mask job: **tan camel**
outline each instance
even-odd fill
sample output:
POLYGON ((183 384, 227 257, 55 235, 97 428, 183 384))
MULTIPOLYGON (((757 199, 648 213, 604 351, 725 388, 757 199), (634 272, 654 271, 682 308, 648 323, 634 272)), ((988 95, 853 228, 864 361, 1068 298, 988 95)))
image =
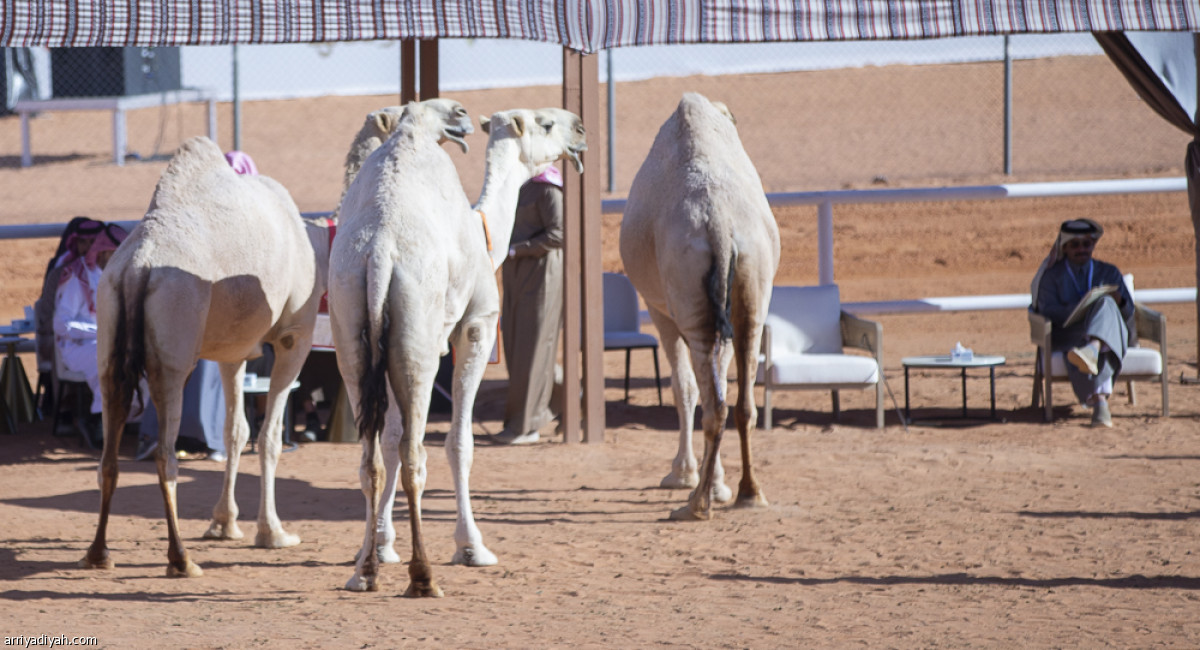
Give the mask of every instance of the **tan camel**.
POLYGON ((274 484, 287 391, 307 356, 327 267, 328 237, 321 227, 306 228, 291 197, 281 185, 265 176, 239 176, 230 168, 217 144, 203 137, 185 142, 162 174, 147 213, 113 257, 100 282, 98 301, 98 342, 105 440, 99 472, 101 507, 96 537, 80 565, 90 568, 112 568, 106 544, 106 526, 118 475, 117 455, 124 423, 138 379, 145 373, 151 397, 158 406, 160 443, 154 456, 167 511, 169 576, 199 576, 203 571, 191 561, 180 537, 176 499, 177 461, 173 453, 180 422, 183 386, 198 358, 218 361, 227 405, 224 438, 228 456, 222 492, 205 538, 240 539, 234 489, 241 451, 249 437, 242 392, 245 360, 261 355, 263 342, 274 345, 275 359, 260 440, 261 489, 256 546, 278 548, 299 544, 298 536, 285 532, 276 514, 274 484))
POLYGON ((360 475, 366 506, 365 532, 355 571, 345 587, 353 591, 378 590, 380 557, 375 548, 380 519, 386 496, 395 492, 394 481, 385 486, 384 474, 396 476, 396 464, 408 504, 412 546, 407 596, 440 596, 423 543, 421 501, 426 477, 425 425, 439 359, 452 343, 456 356, 452 391, 454 411, 445 449, 453 472, 457 513, 454 562, 476 566, 495 564, 495 555, 485 547, 471 511, 468 481, 474 454, 470 412, 495 339, 500 299, 494 273, 507 253, 520 186, 551 162, 568 157, 581 169, 578 153, 586 148, 581 119, 563 109, 518 110, 497 113, 483 125, 489 135, 484 186, 475 210, 469 205, 450 157, 437 144, 444 136, 444 122, 431 110, 406 110, 396 133, 366 161, 342 201, 340 229, 331 253, 329 299, 332 328, 341 371, 360 430, 363 447, 360 475), (393 425, 388 406, 389 386, 404 426, 393 425))
POLYGON ((680 425, 679 447, 669 475, 661 481, 664 487, 694 487, 687 506, 671 513, 675 519, 710 519, 712 500, 727 501, 733 496, 724 481, 719 449, 728 411, 726 379, 732 351, 737 366, 738 400, 735 413, 741 444, 742 472, 736 503, 741 506, 767 505, 753 472, 750 439, 757 417, 753 391, 761 336, 780 255, 779 232, 758 175, 742 145, 728 109, 699 95, 688 92, 661 128, 630 189, 620 232, 620 251, 625 270, 646 303, 673 370, 673 389, 680 425), (699 474, 691 443, 696 399, 700 398, 705 439, 703 472, 699 474))

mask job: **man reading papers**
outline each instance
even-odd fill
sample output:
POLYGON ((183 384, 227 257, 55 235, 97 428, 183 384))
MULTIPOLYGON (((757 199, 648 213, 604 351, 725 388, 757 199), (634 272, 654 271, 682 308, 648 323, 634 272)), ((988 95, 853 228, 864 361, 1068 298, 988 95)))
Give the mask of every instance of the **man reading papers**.
POLYGON ((1092 258, 1094 248, 1104 229, 1092 219, 1078 219, 1063 222, 1053 247, 1039 268, 1031 286, 1034 310, 1049 319, 1053 323, 1052 342, 1053 352, 1065 352, 1068 363, 1067 372, 1075 394, 1080 403, 1092 408, 1092 426, 1112 427, 1112 421, 1108 403, 1114 378, 1119 374, 1133 325, 1134 305, 1119 269, 1114 265, 1092 258))

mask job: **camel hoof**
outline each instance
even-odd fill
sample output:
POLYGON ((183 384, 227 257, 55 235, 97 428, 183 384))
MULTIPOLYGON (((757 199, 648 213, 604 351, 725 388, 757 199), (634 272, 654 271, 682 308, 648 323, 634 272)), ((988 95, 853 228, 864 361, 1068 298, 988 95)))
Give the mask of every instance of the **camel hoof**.
POLYGON ((374 579, 368 579, 356 573, 345 585, 346 591, 361 592, 374 592, 379 590, 378 581, 374 579))
POLYGON ((381 544, 376 546, 376 554, 379 562, 382 563, 392 564, 401 562, 401 558, 391 544, 381 544))
POLYGON ((475 567, 492 566, 498 564, 498 557, 488 549, 482 545, 477 546, 466 546, 458 549, 452 559, 451 564, 475 567))
POLYGON ((86 569, 90 569, 111 570, 116 566, 107 553, 106 553, 98 559, 93 559, 90 553, 78 562, 78 567, 86 569))
POLYGON ((740 494, 734 507, 739 508, 761 508, 769 506, 769 502, 761 492, 751 494, 741 495, 740 494))
POLYGON ((682 474, 678 473, 674 470, 661 480, 660 487, 671 489, 690 489, 696 487, 699 482, 698 472, 691 472, 682 474))
POLYGON ((711 491, 711 496, 714 501, 718 503, 727 503, 733 499, 733 492, 725 483, 714 483, 713 487, 711 491))
POLYGON ((436 585, 433 581, 426 583, 411 582, 404 595, 406 598, 440 598, 444 595, 440 587, 436 585))
POLYGON ((676 521, 706 521, 711 519, 711 513, 707 511, 698 513, 692 510, 691 506, 689 505, 671 511, 669 518, 676 521))
POLYGON ((213 520, 208 529, 202 536, 206 539, 229 540, 239 540, 244 538, 244 534, 236 522, 222 523, 213 520))
POLYGON ((288 533, 282 530, 277 531, 260 531, 256 536, 256 541, 255 545, 260 548, 278 549, 291 547, 300 544, 302 539, 297 535, 288 533))
POLYGON ((168 565, 166 573, 167 577, 172 578, 193 578, 200 577, 204 574, 201 568, 190 560, 185 560, 185 564, 182 569, 173 565, 168 565))

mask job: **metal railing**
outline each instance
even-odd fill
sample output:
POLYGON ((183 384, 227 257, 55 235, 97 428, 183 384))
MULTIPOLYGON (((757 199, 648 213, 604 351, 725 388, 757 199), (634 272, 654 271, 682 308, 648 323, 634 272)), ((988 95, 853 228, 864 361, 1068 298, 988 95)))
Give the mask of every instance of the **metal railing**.
MULTIPOLYGON (((818 236, 819 284, 833 284, 833 204, 895 203, 1034 198, 1172 192, 1187 192, 1187 182, 1185 177, 1028 183, 952 187, 880 189, 773 193, 766 195, 772 207, 811 205, 818 206, 818 236)), ((934 297, 906 300, 843 303, 846 310, 856 314, 872 314, 1009 309, 1026 309, 1030 303, 1030 294, 999 294, 974 296, 934 297)), ((60 236, 67 224, 0 225, 0 239, 52 238, 60 236)), ((1137 289, 1139 302, 1155 303, 1195 302, 1198 290, 1193 288, 1137 289)), ((626 199, 602 200, 602 212, 619 213, 624 210, 626 199)), ((132 229, 138 221, 118 221, 123 228, 132 229)), ((328 216, 329 212, 305 213, 305 217, 328 216)))

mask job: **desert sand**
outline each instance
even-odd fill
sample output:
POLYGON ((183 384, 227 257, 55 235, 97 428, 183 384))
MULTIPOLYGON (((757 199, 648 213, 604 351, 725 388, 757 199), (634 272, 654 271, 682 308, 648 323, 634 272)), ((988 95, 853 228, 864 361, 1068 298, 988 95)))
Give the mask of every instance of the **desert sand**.
MULTIPOLYGON (((96 529, 96 455, 37 421, 0 440, 0 573, 4 636, 94 636, 103 648, 492 647, 923 648, 1195 647, 1200 644, 1200 481, 1200 387, 1180 380, 1196 377, 1196 310, 1193 304, 1158 304, 1168 320, 1171 418, 1161 418, 1158 386, 1139 383, 1135 406, 1120 385, 1113 402, 1115 428, 1095 430, 1059 384, 1052 424, 1030 405, 1034 351, 1022 310, 867 316, 883 323, 888 405, 886 429, 873 429, 873 391, 842 393, 842 419, 833 422, 828 393, 784 393, 778 398, 774 429, 753 435, 756 466, 770 506, 754 510, 719 508, 710 522, 678 523, 666 519, 688 494, 659 488, 677 445, 676 416, 669 388, 658 406, 649 352, 635 353, 631 399, 622 402, 623 356, 605 355, 607 426, 600 444, 565 445, 547 429, 543 443, 519 449, 489 445, 488 435, 499 431, 505 384, 504 365, 490 367, 477 405, 472 493, 480 529, 501 563, 488 569, 451 566, 455 507, 443 444, 448 419, 435 415, 430 425, 426 539, 444 600, 404 600, 405 566, 386 565, 382 590, 366 594, 343 591, 363 530, 357 444, 310 442, 281 457, 278 484, 280 517, 304 542, 284 551, 252 548, 259 473, 256 456, 245 456, 238 487, 245 541, 215 542, 201 539, 221 484, 221 465, 202 459, 180 461, 179 499, 184 538, 205 576, 187 581, 165 578, 165 521, 153 463, 133 461, 134 441, 126 439, 109 535, 115 571, 76 568, 96 529), (902 424, 905 356, 948 352, 955 342, 1008 359, 995 376, 998 417, 902 424)), ((1089 215, 1106 225, 1096 255, 1134 274, 1138 288, 1194 287, 1195 248, 1185 193, 838 207, 835 214, 835 272, 844 302, 1022 292, 1063 219, 1089 215)), ((122 167, 111 165, 106 114, 49 114, 35 120, 35 166, 21 169, 17 118, 0 118, 0 223, 60 223, 79 213, 103 219, 135 219, 143 212, 166 157, 182 138, 202 131, 201 110, 171 109, 161 144, 153 145, 159 113, 131 115, 132 147, 147 155, 122 167)), ((345 147, 367 111, 395 101, 390 97, 334 97, 246 105, 247 152, 294 193, 302 211, 329 211, 339 192, 345 147)), ((623 108, 649 115, 621 152, 617 197, 623 195, 656 129, 686 89, 729 102, 747 142, 799 142, 797 134, 764 133, 754 127, 756 83, 792 89, 800 106, 822 76, 736 79, 695 78, 632 84, 621 90, 623 108)), ((54 240, 0 241, 0 323, 16 317, 35 298, 54 240)), ((815 209, 778 209, 784 257, 776 284, 816 283, 815 209)), ((914 370, 907 387, 916 418, 952 415, 962 399, 957 374, 914 370)), ((848 171, 830 186, 810 184, 784 148, 758 145, 749 149, 770 191, 871 185, 848 171)), ((475 115, 513 106, 557 104, 557 88, 531 88, 455 94, 475 115)), ((916 165, 924 157, 916 145, 905 185, 1045 180, 1045 174, 1014 178, 960 177, 916 165)), ((1110 124, 1156 124, 1128 95, 1105 111, 1110 124)), ((477 136, 461 170, 468 195, 478 191, 484 138, 477 136)), ((972 373, 966 387, 973 416, 987 414, 987 373, 972 373)), ((620 215, 605 215, 604 268, 621 270, 616 244, 620 215)), ((721 450, 731 484, 741 471, 735 431, 728 430, 721 450)), ((1130 167, 1126 176, 1173 176, 1183 171, 1170 165, 1130 167)), ((405 510, 397 507, 398 553, 409 553, 405 510)), ((805 141, 832 161, 817 132, 805 141)), ((1120 83, 1096 88, 1100 106, 1120 83)), ((956 92, 927 81, 925 92, 956 92)), ((1055 178, 1089 178, 1084 168, 1055 178)))

